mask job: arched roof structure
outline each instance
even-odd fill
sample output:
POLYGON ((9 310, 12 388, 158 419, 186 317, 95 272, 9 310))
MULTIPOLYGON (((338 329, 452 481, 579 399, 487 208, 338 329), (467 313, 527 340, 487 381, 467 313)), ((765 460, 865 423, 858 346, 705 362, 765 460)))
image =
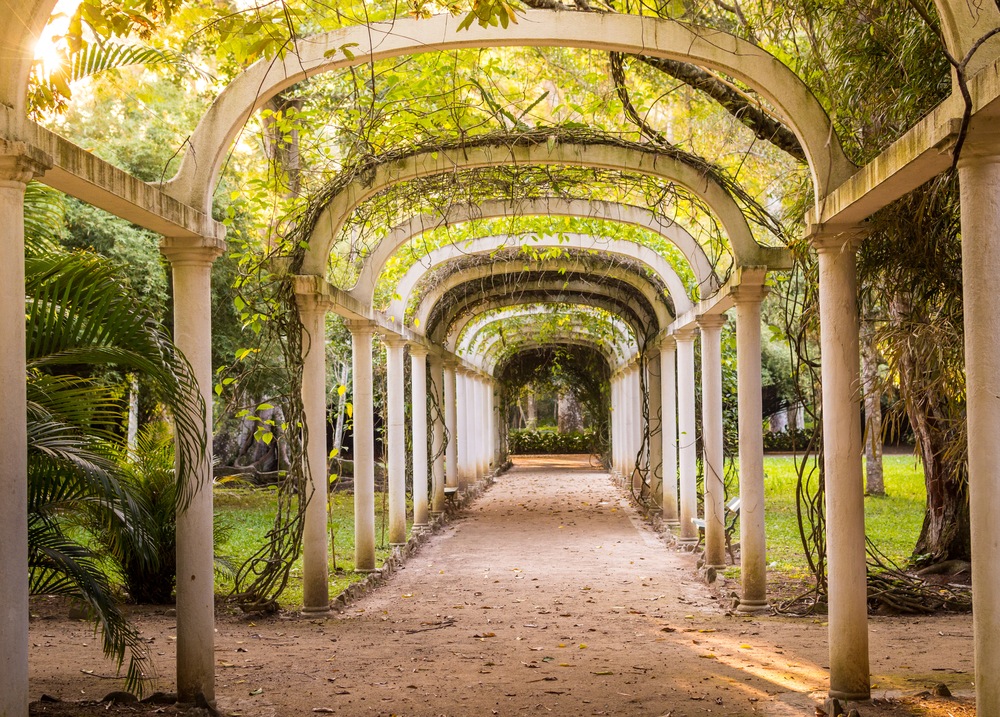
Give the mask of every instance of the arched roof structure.
POLYGON ((168 184, 168 192, 191 205, 208 208, 224 157, 245 121, 278 92, 314 75, 377 60, 418 53, 456 49, 526 45, 585 48, 647 55, 681 61, 721 71, 752 87, 774 105, 801 142, 810 164, 816 197, 821 198, 856 170, 846 157, 826 112, 801 80, 783 63, 757 46, 719 30, 697 27, 676 21, 610 13, 561 13, 535 10, 525 12, 517 24, 506 28, 474 26, 457 33, 458 20, 446 14, 426 19, 401 19, 359 27, 350 27, 298 40, 295 49, 282 59, 265 59, 257 62, 227 86, 206 113, 193 134, 177 175, 168 184))
POLYGON ((446 210, 436 214, 425 213, 410 218, 389 230, 370 254, 364 258, 358 280, 349 293, 362 302, 371 305, 379 276, 392 255, 414 237, 441 227, 475 220, 534 215, 561 216, 605 220, 634 226, 657 233, 676 246, 686 258, 698 282, 702 298, 712 294, 721 286, 705 250, 683 226, 658 215, 650 209, 621 203, 598 200, 569 199, 561 197, 523 198, 517 201, 493 200, 476 205, 452 204, 446 210))
MULTIPOLYGON (((673 303, 676 314, 684 313, 693 307, 682 280, 671 265, 652 249, 623 240, 606 240, 582 233, 567 233, 559 236, 542 236, 530 237, 523 243, 517 242, 518 238, 504 235, 483 237, 461 245, 447 244, 433 251, 422 261, 413 265, 399 281, 396 290, 396 297, 392 301, 386 313, 395 320, 403 323, 405 310, 409 302, 411 293, 422 277, 442 265, 465 256, 487 254, 506 248, 557 248, 569 250, 594 251, 606 256, 619 256, 638 261, 666 285, 673 303)), ((525 254, 525 260, 535 262, 535 258, 525 254)))

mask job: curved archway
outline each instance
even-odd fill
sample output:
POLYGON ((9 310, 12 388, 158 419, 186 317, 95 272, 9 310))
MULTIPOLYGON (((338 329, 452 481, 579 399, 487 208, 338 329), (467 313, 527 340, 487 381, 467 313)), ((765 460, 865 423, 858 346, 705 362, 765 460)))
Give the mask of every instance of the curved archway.
POLYGON ((392 228, 365 259, 356 285, 347 292, 369 305, 372 303, 377 281, 390 257, 415 236, 449 225, 478 220, 533 215, 544 215, 606 220, 631 225, 657 233, 676 246, 686 258, 699 284, 702 299, 718 290, 720 282, 704 249, 686 229, 677 223, 666 220, 647 208, 609 201, 570 199, 560 197, 527 198, 514 202, 503 200, 484 202, 478 205, 456 204, 437 214, 423 214, 412 217, 392 228))
POLYGON ((541 134, 513 146, 471 146, 453 150, 420 151, 406 157, 382 162, 363 178, 356 179, 332 196, 319 215, 314 225, 302 266, 302 273, 325 276, 331 252, 350 214, 362 203, 383 189, 412 179, 464 169, 506 165, 563 165, 625 170, 674 182, 683 186, 700 199, 715 213, 727 236, 738 264, 748 266, 767 265, 768 252, 755 241, 746 219, 739 206, 726 190, 696 167, 656 151, 648 145, 627 143, 603 144, 556 143, 552 146, 541 134))
MULTIPOLYGON (((546 236, 537 236, 525 244, 507 244, 513 238, 509 236, 495 236, 483 237, 462 246, 446 245, 427 254, 426 263, 415 264, 398 282, 394 298, 386 312, 395 321, 403 322, 405 309, 408 304, 413 289, 423 276, 445 263, 465 256, 489 253, 505 248, 528 247, 564 248, 568 250, 598 251, 603 255, 621 256, 638 261, 646 267, 665 284, 673 301, 675 314, 684 313, 693 307, 683 282, 671 265, 652 249, 621 240, 605 240, 581 233, 568 233, 558 237, 546 236)), ((525 258, 534 262, 535 258, 529 256, 525 258)))
POLYGON ((298 40, 295 52, 282 59, 266 58, 257 62, 227 86, 204 116, 192 136, 177 175, 166 184, 170 194, 197 207, 210 207, 211 197, 224 156, 242 124, 278 92, 313 75, 388 58, 431 51, 523 45, 569 47, 652 55, 719 70, 748 84, 775 106, 801 141, 810 164, 816 197, 821 198, 856 170, 843 151, 831 121, 808 87, 783 63, 755 45, 718 30, 688 25, 677 21, 609 13, 561 13, 539 10, 525 12, 519 23, 506 28, 473 26, 457 33, 458 20, 446 14, 426 19, 403 19, 357 27, 350 27, 298 40), (341 50, 345 46, 351 47, 350 57, 341 50))

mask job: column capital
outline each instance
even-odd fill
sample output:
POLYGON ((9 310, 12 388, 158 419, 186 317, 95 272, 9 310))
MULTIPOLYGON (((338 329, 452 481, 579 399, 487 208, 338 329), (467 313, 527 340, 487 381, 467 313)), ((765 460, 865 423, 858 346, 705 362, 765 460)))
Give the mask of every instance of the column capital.
MULTIPOLYGON (((963 144, 960 157, 957 164, 959 168, 973 164, 991 164, 1000 162, 1000 130, 994 126, 985 127, 980 125, 979 127, 969 127, 967 136, 963 144)), ((953 122, 960 124, 960 119, 953 122)))
POLYGON ((367 320, 352 319, 344 321, 352 336, 374 335, 376 327, 374 322, 367 320))
POLYGON ((428 356, 430 352, 428 348, 422 344, 414 341, 409 341, 409 348, 411 357, 422 358, 428 356))
POLYGON ((692 343, 695 339, 698 332, 696 327, 692 326, 686 327, 675 331, 672 335, 677 343, 692 343))
POLYGON ((173 265, 211 265, 225 250, 226 246, 224 241, 214 237, 186 238, 164 237, 160 244, 160 252, 173 265))
POLYGON ((53 166, 52 158, 40 150, 23 142, 0 139, 0 182, 11 182, 21 184, 26 184, 34 178, 42 175, 53 166))
POLYGON ((761 303, 766 296, 770 293, 770 288, 762 284, 739 284, 730 291, 732 297, 737 304, 750 303, 761 303))
POLYGON ((447 354, 441 359, 444 367, 449 370, 456 371, 460 366, 460 362, 458 358, 451 354, 447 354))
POLYGON ((665 351, 676 351, 676 336, 672 334, 663 336, 660 342, 659 347, 661 354, 665 351))
POLYGON ((403 348, 407 345, 408 341, 401 336, 383 331, 381 333, 382 339, 386 346, 394 349, 403 348))
POLYGON ((720 329, 726 324, 728 319, 725 314, 706 314, 699 316, 696 321, 701 329, 720 329))
POLYGON ((807 226, 805 236, 818 254, 831 253, 837 253, 847 251, 856 251, 862 240, 871 232, 867 225, 856 223, 854 224, 811 224, 807 226))

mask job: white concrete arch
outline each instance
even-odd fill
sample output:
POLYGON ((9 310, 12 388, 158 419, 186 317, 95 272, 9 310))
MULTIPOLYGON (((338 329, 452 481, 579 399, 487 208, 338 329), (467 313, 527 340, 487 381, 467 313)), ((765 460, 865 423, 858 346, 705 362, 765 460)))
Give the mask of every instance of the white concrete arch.
POLYGON ((607 360, 612 371, 630 358, 627 351, 619 353, 619 347, 610 345, 600 337, 596 337, 583 326, 567 330, 556 339, 549 337, 543 337, 532 331, 523 332, 516 343, 501 347, 507 350, 495 350, 501 337, 495 337, 483 347, 479 355, 472 357, 474 361, 490 374, 494 374, 497 365, 504 355, 512 351, 520 351, 526 348, 537 348, 564 345, 586 345, 599 351, 607 360))
MULTIPOLYGON (((456 224, 478 220, 541 215, 596 219, 631 225, 659 234, 677 247, 685 257, 699 284, 700 298, 704 299, 716 292, 721 284, 704 249, 684 227, 659 215, 647 208, 603 200, 571 199, 553 196, 518 200, 494 200, 475 205, 454 203, 441 213, 428 213, 411 217, 391 229, 365 259, 356 284, 348 293, 367 305, 371 305, 379 278, 391 256, 414 237, 429 231, 456 224)), ((785 252, 783 248, 774 252, 785 252)))
POLYGON ((657 177, 681 185, 703 201, 712 210, 727 236, 739 265, 765 266, 773 253, 756 243, 741 209, 725 189, 692 165, 636 145, 632 146, 564 143, 540 143, 511 146, 472 146, 459 149, 421 152, 393 162, 381 164, 366 178, 353 181, 333 197, 323 210, 313 228, 301 273, 326 276, 330 255, 350 214, 363 202, 388 187, 421 177, 467 169, 508 165, 575 166, 621 170, 657 177))
MULTIPOLYGON (((577 305, 569 310, 552 308, 541 305, 533 305, 509 309, 486 315, 481 314, 468 324, 468 328, 461 336, 455 352, 461 355, 478 355, 484 343, 490 338, 484 333, 489 327, 498 322, 504 323, 516 319, 535 316, 544 317, 566 315, 575 319, 583 313, 587 313, 584 305, 577 305)), ((636 338, 626 323, 616 317, 601 317, 595 314, 595 320, 605 321, 613 331, 616 338, 616 348, 636 345, 636 338)))
POLYGON ((210 208, 213 190, 226 153, 246 120, 278 92, 309 77, 347 67, 410 54, 457 49, 512 46, 569 47, 641 54, 672 59, 718 70, 749 85, 772 104, 799 138, 810 164, 816 197, 822 198, 856 170, 845 155, 827 114, 805 84, 783 63, 757 46, 724 32, 663 19, 608 13, 573 13, 533 10, 523 13, 516 25, 484 28, 475 23, 468 29, 458 33, 459 19, 444 13, 428 19, 403 19, 346 28, 298 40, 284 59, 266 58, 254 64, 227 86, 204 116, 192 136, 177 175, 169 183, 168 193, 197 207, 210 208), (350 45, 350 57, 339 49, 350 45))
MULTIPOLYGON (((647 303, 646 311, 651 310, 658 323, 657 330, 667 327, 671 318, 663 297, 650 281, 630 271, 618 268, 610 268, 598 272, 577 259, 551 263, 553 270, 560 270, 567 274, 582 274, 615 280, 632 287, 647 303)), ((421 298, 414 313, 414 324, 419 328, 428 326, 428 319, 435 306, 448 291, 470 281, 491 276, 524 275, 525 261, 511 261, 476 267, 453 275, 436 285, 421 298)), ((534 272, 528 272, 526 277, 532 288, 555 288, 566 287, 567 296, 573 293, 587 294, 600 287, 598 282, 583 282, 560 278, 557 282, 552 280, 539 282, 530 278, 534 272), (579 287, 572 290, 571 286, 579 287)))
POLYGON ((516 295, 504 294, 499 291, 467 298, 458 302, 450 310, 446 323, 434 332, 434 337, 445 349, 454 353, 463 328, 485 312, 515 306, 542 304, 577 304, 599 308, 615 314, 629 326, 635 336, 643 335, 650 326, 656 323, 655 316, 644 310, 640 313, 634 306, 630 306, 614 290, 586 284, 581 280, 546 289, 520 292, 516 295))
POLYGON ((564 301, 536 300, 525 300, 518 297, 507 297, 479 302, 475 306, 475 311, 461 311, 448 327, 445 340, 442 342, 445 349, 453 353, 458 353, 463 342, 466 328, 480 320, 487 313, 505 309, 525 311, 528 307, 541 309, 543 304, 560 304, 601 309, 615 315, 618 320, 627 327, 634 337, 642 327, 635 325, 631 319, 618 313, 623 309, 620 303, 601 296, 591 294, 585 297, 568 298, 564 301))
MULTIPOLYGON (((386 312, 390 319, 404 325, 404 315, 414 288, 427 273, 446 263, 466 256, 486 254, 505 248, 516 248, 522 246, 545 248, 561 248, 599 252, 604 255, 625 257, 640 262, 665 284, 674 303, 675 313, 679 316, 694 307, 682 281, 672 266, 660 255, 647 247, 623 240, 608 240, 590 235, 577 233, 568 233, 558 236, 533 236, 520 244, 518 237, 504 236, 492 236, 484 237, 462 245, 449 244, 432 251, 424 261, 413 265, 400 280, 395 291, 396 296, 386 312)), ((525 256, 526 261, 537 263, 535 259, 525 256)))

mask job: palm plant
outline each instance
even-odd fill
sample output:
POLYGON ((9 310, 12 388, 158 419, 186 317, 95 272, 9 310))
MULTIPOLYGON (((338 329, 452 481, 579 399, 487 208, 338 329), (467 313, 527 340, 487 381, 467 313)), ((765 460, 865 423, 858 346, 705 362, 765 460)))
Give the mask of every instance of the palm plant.
MULTIPOLYGON (((135 529, 125 534, 146 561, 156 560, 140 504, 130 494, 120 462, 122 406, 116 388, 98 374, 112 370, 138 374, 160 404, 173 415, 201 415, 205 407, 187 360, 176 352, 166 331, 141 306, 137 306, 107 260, 88 252, 66 253, 47 239, 61 229, 61 197, 37 185, 30 185, 25 199, 28 421, 29 555, 32 594, 72 595, 88 604, 103 635, 104 652, 121 666, 128 655, 126 682, 130 689, 140 689, 151 668, 141 640, 122 612, 98 554, 74 529, 84 517, 115 516, 135 529)), ((193 470, 185 456, 201 456, 207 440, 201 427, 180 421, 173 426, 179 454, 177 503, 182 506, 191 493, 183 479, 193 470)))

